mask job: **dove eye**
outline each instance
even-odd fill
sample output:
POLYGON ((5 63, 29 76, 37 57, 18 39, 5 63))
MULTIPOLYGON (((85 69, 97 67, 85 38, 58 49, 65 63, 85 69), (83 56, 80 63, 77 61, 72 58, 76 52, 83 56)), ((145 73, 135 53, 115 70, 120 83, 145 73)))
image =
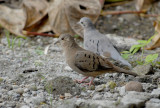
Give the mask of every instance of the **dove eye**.
POLYGON ((64 40, 64 38, 61 38, 61 40, 64 40))
POLYGON ((80 23, 83 24, 83 22, 80 23))

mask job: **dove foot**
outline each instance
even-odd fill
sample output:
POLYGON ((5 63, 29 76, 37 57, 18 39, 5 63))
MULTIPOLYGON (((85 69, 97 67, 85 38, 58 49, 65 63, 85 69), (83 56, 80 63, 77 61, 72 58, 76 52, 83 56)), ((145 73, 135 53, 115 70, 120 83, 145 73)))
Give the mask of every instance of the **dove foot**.
POLYGON ((76 82, 81 83, 82 83, 87 79, 89 78, 87 77, 86 77, 81 80, 76 80, 76 82))
POLYGON ((94 85, 93 81, 94 79, 93 77, 92 80, 88 83, 83 84, 83 86, 88 85, 89 86, 94 85))

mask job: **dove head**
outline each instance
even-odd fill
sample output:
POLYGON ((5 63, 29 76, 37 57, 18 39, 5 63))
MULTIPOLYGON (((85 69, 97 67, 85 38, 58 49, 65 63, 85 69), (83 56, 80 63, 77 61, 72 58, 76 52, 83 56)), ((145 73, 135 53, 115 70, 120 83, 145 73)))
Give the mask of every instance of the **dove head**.
POLYGON ((75 44, 74 38, 69 34, 61 34, 58 41, 59 41, 61 45, 63 48, 67 47, 71 47, 74 42, 75 44))
POLYGON ((82 17, 78 23, 85 29, 86 28, 94 28, 94 26, 92 22, 89 18, 85 17, 83 17, 83 19, 82 17))

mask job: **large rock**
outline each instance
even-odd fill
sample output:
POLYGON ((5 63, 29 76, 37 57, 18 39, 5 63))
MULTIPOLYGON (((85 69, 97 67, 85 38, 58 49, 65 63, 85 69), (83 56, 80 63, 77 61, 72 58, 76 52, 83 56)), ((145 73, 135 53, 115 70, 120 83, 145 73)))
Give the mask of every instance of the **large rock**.
POLYGON ((146 108, 160 108, 160 99, 154 98, 150 99, 147 103, 146 101, 146 108))
POLYGON ((136 73, 141 76, 142 76, 152 73, 153 71, 152 72, 153 68, 152 65, 148 64, 149 65, 138 65, 135 67, 134 67, 132 71, 136 73))
POLYGON ((60 94, 64 95, 66 93, 70 93, 71 95, 80 94, 80 87, 76 85, 74 81, 73 82, 72 78, 67 77, 63 76, 60 76, 56 78, 48 81, 45 86, 45 89, 48 93, 56 95, 60 95, 60 94))
POLYGON ((151 97, 149 93, 141 92, 129 91, 131 92, 127 92, 129 93, 127 94, 122 98, 121 102, 122 104, 123 102, 124 106, 132 108, 132 107, 137 108, 141 108, 145 106, 145 102, 151 98, 149 97, 151 97))
POLYGON ((54 107, 59 108, 128 108, 124 106, 120 103, 118 102, 120 101, 116 101, 102 100, 95 100, 87 99, 89 100, 81 99, 76 100, 78 99, 73 99, 69 100, 64 100, 63 104, 61 105, 57 105, 54 107))

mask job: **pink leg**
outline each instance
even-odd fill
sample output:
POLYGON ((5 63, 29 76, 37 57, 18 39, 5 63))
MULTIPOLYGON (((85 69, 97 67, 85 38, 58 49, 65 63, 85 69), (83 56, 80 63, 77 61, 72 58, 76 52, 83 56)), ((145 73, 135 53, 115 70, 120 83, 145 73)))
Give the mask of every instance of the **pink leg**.
POLYGON ((81 80, 76 80, 78 83, 82 83, 89 77, 86 77, 81 80))
POLYGON ((89 83, 85 83, 84 85, 87 85, 92 86, 90 85, 95 84, 93 82, 94 78, 94 76, 89 83))

